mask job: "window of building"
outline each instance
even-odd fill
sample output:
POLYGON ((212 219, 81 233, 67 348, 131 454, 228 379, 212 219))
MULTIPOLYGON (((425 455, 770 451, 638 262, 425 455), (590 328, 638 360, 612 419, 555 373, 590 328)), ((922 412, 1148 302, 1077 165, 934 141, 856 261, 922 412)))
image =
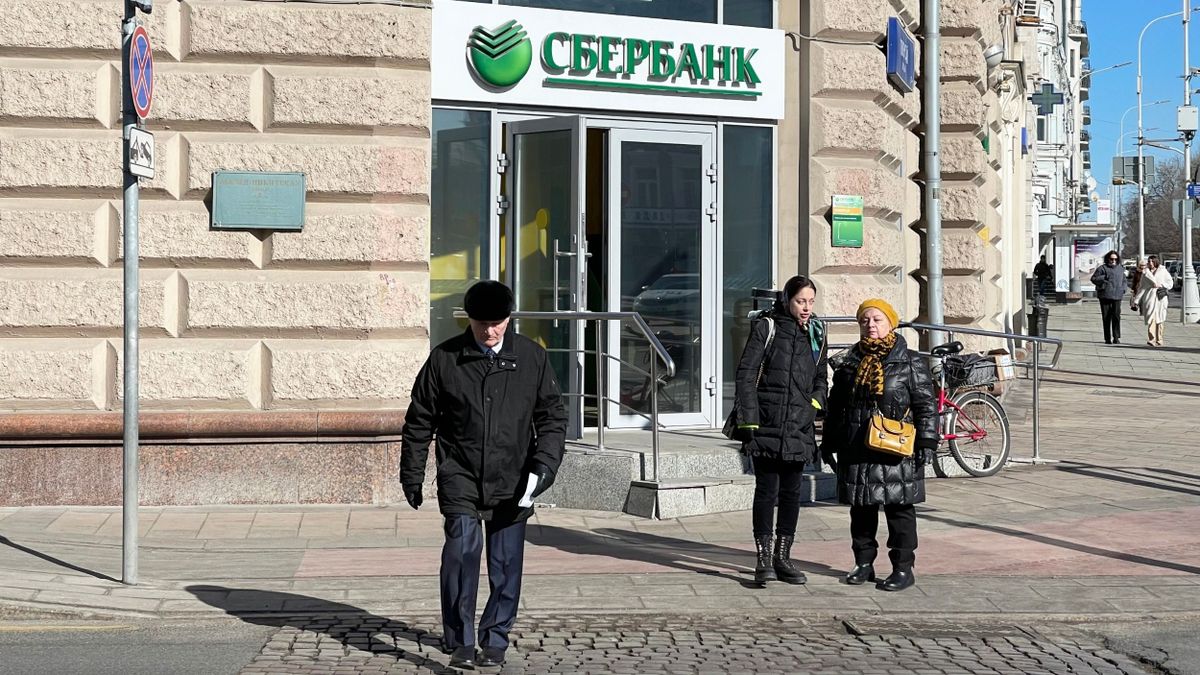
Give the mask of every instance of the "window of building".
POLYGON ((462 297, 467 287, 475 281, 489 276, 488 264, 490 215, 489 200, 491 172, 490 163, 491 113, 434 108, 432 123, 431 239, 430 244, 430 344, 438 344, 462 331, 466 323, 454 318, 453 312, 462 306, 462 297))
POLYGON ((731 25, 770 28, 774 26, 774 0, 724 0, 724 8, 723 23, 731 25))
POLYGON ((1036 124, 1036 139, 1040 142, 1046 142, 1046 117, 1038 117, 1036 124))
POLYGON ((718 5, 723 2, 724 24, 768 28, 774 27, 774 8, 776 0, 466 0, 473 2, 586 12, 590 12, 628 16, 714 23, 718 21, 718 5))
POLYGON ((772 283, 772 249, 775 206, 773 202, 774 171, 773 128, 725 125, 724 129, 720 172, 723 180, 722 201, 723 235, 722 263, 723 267, 722 334, 726 336, 721 357, 724 387, 724 411, 732 407, 736 366, 749 334, 749 322, 745 315, 751 306, 749 297, 752 288, 770 288, 772 283))

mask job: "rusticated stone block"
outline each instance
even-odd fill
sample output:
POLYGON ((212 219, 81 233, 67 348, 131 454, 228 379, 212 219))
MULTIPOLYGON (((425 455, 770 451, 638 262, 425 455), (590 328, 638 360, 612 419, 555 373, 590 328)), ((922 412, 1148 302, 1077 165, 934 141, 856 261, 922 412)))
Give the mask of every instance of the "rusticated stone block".
POLYGON ((813 269, 833 267, 859 267, 877 270, 904 265, 903 250, 903 235, 897 223, 868 217, 864 219, 863 235, 864 245, 860 248, 843 247, 833 248, 832 243, 832 228, 826 219, 816 218, 810 219, 810 263, 813 269))
POLYGON ((986 315, 987 299, 987 286, 974 275, 967 277, 944 277, 944 314, 947 319, 974 321, 981 319, 986 315))
MULTIPOLYGON (((430 126, 431 110, 429 72, 399 71, 387 76, 362 76, 353 71, 344 74, 332 72, 316 76, 291 69, 272 69, 274 98, 272 108, 273 124, 292 126, 324 125, 333 126, 406 127, 424 130, 430 126), (346 96, 347 91, 354 92, 353 96, 346 96)), ((389 71, 360 71, 382 73, 389 71)))
POLYGON ((101 101, 100 78, 105 78, 105 96, 111 93, 111 68, 106 64, 99 66, 94 62, 72 63, 61 65, 55 62, 15 61, 0 61, 0 117, 76 120, 105 124, 109 121, 111 107, 106 99, 101 101))
POLYGON ((383 206, 369 208, 316 205, 309 211, 304 231, 295 233, 276 233, 271 237, 272 261, 276 263, 301 263, 309 261, 327 261, 366 264, 370 263, 427 262, 429 254, 428 230, 429 220, 425 207, 383 206))
POLYGON ((0 47, 23 48, 108 50, 120 50, 119 26, 122 17, 120 0, 76 0, 66 3, 56 3, 51 9, 44 0, 6 0, 0 4, 0 47))
POLYGON ((298 143, 290 142, 260 143, 228 143, 192 141, 189 146, 189 172, 187 185, 189 190, 208 190, 211 186, 211 173, 216 170, 278 171, 304 171, 307 175, 307 188, 310 192, 367 195, 386 194, 424 196, 429 192, 430 169, 427 142, 408 139, 390 139, 386 141, 348 139, 343 143, 298 143))
POLYGON ((998 24, 996 19, 999 7, 997 3, 986 0, 941 0, 940 22, 942 35, 965 36, 978 36, 982 39, 986 26, 998 24))
POLYGON ((0 408, 18 409, 34 407, 45 408, 97 408, 97 403, 103 406, 103 394, 96 385, 96 375, 104 370, 109 353, 105 342, 74 340, 49 341, 38 339, 9 339, 0 341, 0 402, 0 408))
MULTIPOLYGON (((261 400, 260 393, 255 390, 261 381, 261 363, 258 354, 260 349, 256 341, 166 340, 146 340, 141 343, 140 362, 139 399, 152 408, 183 401, 204 402, 210 407, 249 408, 252 400, 261 400)), ((116 400, 123 401, 123 356, 117 343, 116 400)))
POLYGON ((257 94, 252 84, 254 68, 233 66, 211 67, 203 71, 189 70, 177 66, 159 68, 155 73, 155 98, 152 116, 156 122, 217 122, 235 125, 251 126, 253 122, 253 97, 257 94))
MULTIPOLYGON (((260 258, 262 245, 252 233, 240 231, 214 231, 209 228, 209 214, 197 203, 184 210, 181 206, 166 212, 157 206, 149 206, 140 212, 138 225, 139 249, 142 260, 166 261, 178 265, 207 261, 226 261, 240 263, 241 267, 252 265, 260 258)), ((123 228, 117 236, 116 253, 118 259, 123 259, 123 228)), ((123 214, 118 210, 118 218, 123 220, 123 214)))
POLYGON ((853 33, 879 34, 886 29, 887 19, 893 12, 891 4, 886 0, 860 0, 854 3, 836 2, 818 2, 811 5, 812 17, 811 28, 814 33, 819 34, 823 31, 840 34, 853 33))
POLYGON ((417 340, 397 341, 327 341, 269 342, 268 347, 271 353, 270 399, 273 407, 301 407, 310 402, 385 400, 397 401, 409 398, 414 378, 428 354, 426 342, 417 340))
POLYGON ((886 58, 878 49, 838 45, 818 44, 813 47, 811 79, 814 96, 826 96, 840 92, 881 92, 886 85, 886 58))
POLYGON ((901 320, 909 320, 916 314, 908 312, 903 302, 901 286, 894 284, 889 284, 874 276, 850 274, 835 274, 817 273, 813 277, 821 291, 818 296, 822 307, 821 314, 828 316, 853 316, 861 302, 869 298, 882 298, 889 301, 899 312, 901 320))
POLYGON ((404 62, 428 62, 432 35, 432 9, 379 6, 322 6, 275 3, 234 3, 210 0, 193 0, 190 5, 190 56, 266 55, 343 58, 354 57, 394 60, 404 62))
POLYGON ((946 38, 940 41, 941 49, 941 78, 943 82, 956 81, 969 82, 976 85, 983 82, 986 75, 986 65, 978 41, 970 39, 946 38))
POLYGON ((115 130, 82 136, 63 133, 52 136, 24 136, 0 138, 0 188, 22 188, 26 187, 118 190, 122 181, 120 132, 115 130))
POLYGON ((987 167, 987 159, 980 140, 972 134, 966 133, 955 133, 942 135, 942 175, 951 176, 976 177, 983 173, 987 167))
POLYGON ((813 206, 822 216, 831 208, 832 194, 863 195, 865 209, 876 211, 884 215, 898 213, 905 201, 905 185, 907 181, 881 166, 871 165, 850 160, 820 158, 810 164, 809 190, 813 200, 813 206))
MULTIPOLYGON (((9 269, 0 276, 0 329, 25 330, 56 328, 99 328, 116 329, 122 325, 122 271, 118 269, 89 271, 78 270, 34 269, 23 270, 9 269)), ((139 301, 140 325, 144 328, 165 328, 164 286, 168 272, 164 270, 144 270, 141 277, 139 301)))
POLYGON ((825 154, 838 155, 852 154, 880 160, 901 161, 905 155, 904 129, 886 112, 872 102, 826 100, 814 101, 811 107, 812 150, 815 155, 825 154))
POLYGON ((107 264, 108 258, 98 238, 98 224, 107 222, 108 206, 83 203, 73 209, 59 202, 18 202, 14 200, 0 201, 0 262, 54 260, 95 265, 107 264))
POLYGON ((984 253, 986 244, 977 231, 973 229, 956 229, 944 229, 942 238, 943 266, 944 270, 974 271, 984 269, 986 261, 984 253))
POLYGON ((981 128, 985 123, 985 111, 983 98, 973 86, 963 83, 947 83, 941 89, 941 123, 943 131, 959 130, 972 132, 981 128))
POLYGON ((428 323, 427 275, 423 273, 319 272, 272 274, 236 272, 193 271, 186 273, 186 315, 184 325, 187 330, 215 330, 226 332, 274 330, 310 334, 334 331, 364 334, 379 330, 423 329, 428 323))
POLYGON ((986 204, 979 186, 969 183, 953 182, 944 185, 941 193, 942 213, 942 219, 944 223, 958 222, 963 223, 971 223, 982 222, 985 217, 986 204))

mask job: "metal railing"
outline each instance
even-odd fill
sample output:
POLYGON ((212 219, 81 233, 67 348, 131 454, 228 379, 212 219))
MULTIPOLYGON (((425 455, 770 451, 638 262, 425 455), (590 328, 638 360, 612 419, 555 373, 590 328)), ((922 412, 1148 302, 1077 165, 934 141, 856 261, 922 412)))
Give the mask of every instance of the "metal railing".
MULTIPOLYGON (((641 315, 636 312, 544 311, 516 311, 510 316, 517 320, 534 320, 595 322, 596 350, 565 348, 549 348, 547 352, 596 355, 596 394, 590 395, 585 391, 563 393, 564 397, 586 399, 593 396, 597 403, 597 450, 603 450, 606 424, 606 403, 613 403, 649 420, 651 431, 653 480, 657 481, 659 474, 660 426, 658 404, 658 390, 660 382, 658 368, 660 360, 664 370, 663 379, 672 379, 676 373, 675 362, 663 344, 641 315), (647 375, 650 389, 650 412, 648 416, 637 409, 607 395, 606 366, 610 360, 647 375), (606 322, 617 321, 635 328, 648 343, 653 353, 647 371, 604 350, 604 330, 606 322)), ((457 318, 466 318, 465 312, 457 311, 453 314, 457 318)))
MULTIPOLYGON (((975 336, 996 338, 1005 340, 1008 352, 1013 358, 1013 367, 1021 367, 1031 372, 1032 402, 1032 418, 1033 456, 1029 461, 1034 464, 1044 461, 1040 455, 1040 371, 1057 369, 1063 347, 1063 341, 1057 338, 1039 337, 999 331, 993 331, 964 326, 938 325, 913 322, 901 322, 897 330, 911 329, 920 332, 945 333, 948 341, 953 340, 956 333, 975 336), (1017 360, 1017 342, 1030 342, 1034 345, 1029 363, 1017 360), (1053 344, 1055 348, 1049 364, 1044 366, 1041 363, 1042 344, 1053 344)), ((824 323, 857 323, 856 317, 819 317, 824 323)), ((848 348, 854 344, 836 344, 830 343, 829 348, 848 348)), ((921 353, 929 357, 927 352, 921 353)))

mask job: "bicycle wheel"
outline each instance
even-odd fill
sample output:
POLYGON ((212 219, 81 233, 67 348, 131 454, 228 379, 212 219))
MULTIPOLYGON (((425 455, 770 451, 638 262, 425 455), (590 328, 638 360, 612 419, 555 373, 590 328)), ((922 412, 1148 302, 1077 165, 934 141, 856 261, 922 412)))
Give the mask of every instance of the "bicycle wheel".
POLYGON ((1011 447, 1011 439, 1008 419, 1002 405, 993 395, 978 391, 971 391, 956 395, 952 400, 959 410, 949 409, 949 432, 960 437, 949 441, 950 453, 965 472, 977 477, 984 477, 996 474, 1008 460, 1011 447))

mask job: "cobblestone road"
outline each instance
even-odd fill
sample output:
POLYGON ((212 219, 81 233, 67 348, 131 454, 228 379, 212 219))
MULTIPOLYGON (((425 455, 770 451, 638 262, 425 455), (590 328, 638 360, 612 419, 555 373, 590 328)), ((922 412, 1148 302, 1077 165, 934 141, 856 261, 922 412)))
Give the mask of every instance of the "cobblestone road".
MULTIPOLYGON (((1124 655, 1107 650, 1098 640, 1066 628, 1049 635, 1015 626, 921 623, 873 620, 809 623, 798 619, 733 616, 697 620, 679 616, 557 617, 546 615, 523 618, 514 631, 515 642, 502 673, 804 673, 852 674, 995 673, 1028 675, 1042 673, 1155 673, 1124 655)), ((258 656, 240 672, 244 675, 276 673, 454 673, 440 649, 434 621, 403 623, 371 615, 364 616, 267 618, 256 620, 280 627, 258 656)))

